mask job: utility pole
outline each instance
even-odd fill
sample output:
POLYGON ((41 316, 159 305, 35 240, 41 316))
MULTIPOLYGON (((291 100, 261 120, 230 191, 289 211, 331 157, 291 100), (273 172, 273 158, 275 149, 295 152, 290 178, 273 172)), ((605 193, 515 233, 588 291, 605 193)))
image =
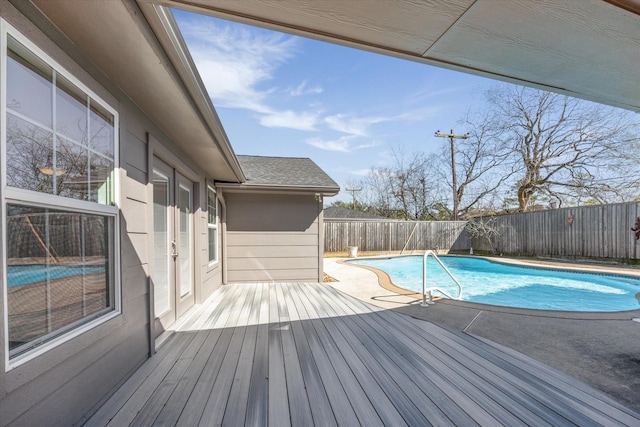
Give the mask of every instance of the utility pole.
POLYGON ((353 210, 356 210, 356 199, 355 195, 356 193, 361 191, 363 189, 361 188, 345 188, 345 191, 349 192, 352 194, 353 204, 353 210))
POLYGON ((435 136, 438 137, 449 138, 450 142, 451 156, 452 178, 453 192, 453 218, 456 222, 458 220, 458 216, 459 202, 458 198, 457 177, 456 172, 455 149, 455 139, 468 139, 468 133, 463 135, 456 135, 452 128, 450 134, 442 134, 439 130, 435 132, 435 136))

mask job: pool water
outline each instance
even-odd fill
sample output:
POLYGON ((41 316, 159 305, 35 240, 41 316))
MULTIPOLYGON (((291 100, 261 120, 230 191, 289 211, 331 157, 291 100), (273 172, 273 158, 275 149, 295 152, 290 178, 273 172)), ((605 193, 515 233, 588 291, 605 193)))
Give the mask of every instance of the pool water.
MULTIPOLYGON (((640 304, 635 295, 640 292, 640 278, 636 278, 618 275, 609 275, 516 266, 474 257, 440 256, 440 259, 463 286, 462 300, 494 305, 536 309, 572 311, 619 311, 640 309, 640 304)), ((422 292, 422 256, 405 256, 392 258, 360 259, 349 261, 354 263, 373 267, 388 273, 395 285, 418 292, 422 292)), ((427 287, 439 287, 451 295, 457 295, 458 289, 456 285, 432 257, 428 257, 427 272, 427 287)))
POLYGON ((92 266, 94 267, 85 266, 49 265, 51 266, 41 265, 23 265, 19 266, 8 266, 7 276, 9 288, 28 284, 41 282, 47 280, 47 275, 50 280, 64 278, 79 275, 86 275, 96 273, 103 273, 105 269, 103 266, 92 266))

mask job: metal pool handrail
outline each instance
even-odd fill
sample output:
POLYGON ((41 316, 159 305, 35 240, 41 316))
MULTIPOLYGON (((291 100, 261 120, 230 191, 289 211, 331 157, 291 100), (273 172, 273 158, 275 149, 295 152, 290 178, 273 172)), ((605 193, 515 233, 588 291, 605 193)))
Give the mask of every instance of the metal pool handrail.
POLYGON ((433 292, 436 291, 451 299, 461 299, 462 295, 462 286, 459 282, 432 250, 426 250, 423 256, 423 272, 422 295, 422 300, 421 307, 428 307, 429 304, 433 304, 433 292), (438 287, 432 287, 428 288, 426 287, 427 279, 427 260, 428 256, 432 256, 438 263, 457 285, 459 290, 457 297, 453 297, 438 287), (427 291, 429 294, 429 301, 426 300, 427 291))

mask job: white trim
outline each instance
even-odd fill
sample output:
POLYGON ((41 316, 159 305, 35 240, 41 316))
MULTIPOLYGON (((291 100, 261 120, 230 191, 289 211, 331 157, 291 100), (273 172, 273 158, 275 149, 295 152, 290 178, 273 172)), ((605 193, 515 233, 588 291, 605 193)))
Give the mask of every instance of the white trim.
MULTIPOLYGON (((6 58, 7 56, 7 24, 5 20, 0 18, 0 237, 6 236, 6 208, 4 191, 6 182, 5 174, 2 169, 2 159, 6 159, 6 100, 7 86, 5 77, 7 72, 6 58)), ((3 308, 0 321, 2 322, 3 332, 2 338, 4 350, 3 355, 5 372, 11 369, 9 360, 8 337, 9 333, 8 328, 8 321, 4 320, 8 318, 8 308, 6 279, 7 265, 6 259, 7 249, 7 238, 0 238, 1 242, 0 253, 0 298, 2 298, 3 308)))
POLYGON ((115 310, 108 313, 56 337, 47 342, 12 359, 8 359, 9 352, 6 351, 8 361, 4 371, 7 372, 34 359, 68 341, 79 336, 88 331, 116 317, 120 316, 120 311, 115 311, 115 310))
MULTIPOLYGON (((174 226, 179 247, 178 248, 179 253, 181 252, 180 248, 184 243, 181 237, 182 232, 181 228, 182 214, 180 202, 180 190, 187 191, 189 196, 187 218, 187 228, 186 233, 189 238, 187 251, 188 251, 187 259, 189 263, 189 288, 187 292, 183 293, 184 278, 182 276, 182 262, 185 260, 180 256, 178 256, 179 263, 175 265, 179 271, 177 276, 179 279, 179 283, 177 283, 179 302, 181 302, 188 297, 195 294, 195 271, 196 263, 194 255, 195 238, 196 236, 194 224, 195 209, 194 202, 194 197, 195 185, 191 180, 187 179, 190 184, 190 188, 176 176, 176 182, 178 186, 177 191, 174 197, 175 205, 178 208, 176 212, 178 217, 176 226, 174 226)), ((176 319, 178 318, 176 313, 176 319)))
POLYGON ((207 192, 206 190, 207 220, 207 241, 208 263, 208 267, 213 267, 219 264, 220 257, 219 218, 218 213, 219 209, 218 204, 218 197, 217 192, 214 186, 207 184, 206 186, 207 192), (209 221, 209 191, 211 191, 215 194, 216 212, 216 221, 213 227, 209 226, 212 224, 209 221), (214 260, 210 260, 209 247, 209 235, 210 229, 214 229, 216 234, 216 255, 214 260))
MULTIPOLYGON (((3 304, 4 362, 4 370, 7 372, 96 327, 122 314, 122 282, 120 262, 121 253, 120 218, 120 166, 119 162, 120 142, 119 115, 118 111, 65 68, 2 18, 0 18, 0 187, 0 235, 4 236, 0 249, 0 288, 3 304), (4 164, 6 157, 6 119, 8 112, 6 100, 8 35, 23 45, 54 70, 54 75, 59 73, 85 93, 88 98, 97 103, 113 116, 113 141, 114 145, 113 160, 113 206, 16 188, 6 188, 6 169, 4 164), (7 249, 6 207, 8 203, 24 204, 44 208, 112 217, 113 222, 112 233, 109 237, 110 246, 108 249, 111 281, 109 291, 113 293, 110 310, 92 320, 66 331, 44 343, 10 359, 8 322, 7 249)), ((97 154, 107 159, 109 158, 88 148, 88 153, 97 154)), ((41 123, 32 123, 42 128, 41 123)), ((87 107, 87 116, 91 112, 87 107)), ((23 117, 18 113, 15 117, 23 117)))
POLYGON ((70 209, 87 213, 100 214, 114 216, 118 215, 119 210, 117 206, 112 206, 104 205, 93 202, 76 199, 68 198, 51 194, 43 193, 38 193, 33 191, 10 187, 5 187, 5 198, 18 203, 35 204, 55 209, 70 209), (66 204, 63 205, 59 204, 62 198, 66 204), (97 205, 101 209, 96 209, 97 205))

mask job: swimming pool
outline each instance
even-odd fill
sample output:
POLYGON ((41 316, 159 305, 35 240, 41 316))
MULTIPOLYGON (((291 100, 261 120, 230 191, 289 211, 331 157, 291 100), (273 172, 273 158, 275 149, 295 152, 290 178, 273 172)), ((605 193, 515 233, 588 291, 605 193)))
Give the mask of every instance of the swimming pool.
MULTIPOLYGON (((482 258, 454 256, 438 256, 463 286, 463 296, 461 300, 502 306, 549 310, 576 311, 602 311, 607 312, 640 309, 640 305, 635 295, 640 292, 640 278, 617 275, 578 272, 563 270, 526 267, 496 262, 482 258)), ((401 256, 403 257, 358 259, 349 262, 379 269, 387 273, 396 286, 422 293, 422 256, 401 256)), ((450 294, 457 295, 457 287, 454 283, 433 258, 429 257, 427 266, 428 276, 427 287, 439 287, 450 294)))
POLYGON ((85 275, 97 273, 103 273, 105 270, 104 266, 80 266, 58 265, 21 265, 19 266, 8 266, 7 270, 8 287, 10 288, 45 281, 47 277, 51 280, 70 277, 80 275, 85 275))

